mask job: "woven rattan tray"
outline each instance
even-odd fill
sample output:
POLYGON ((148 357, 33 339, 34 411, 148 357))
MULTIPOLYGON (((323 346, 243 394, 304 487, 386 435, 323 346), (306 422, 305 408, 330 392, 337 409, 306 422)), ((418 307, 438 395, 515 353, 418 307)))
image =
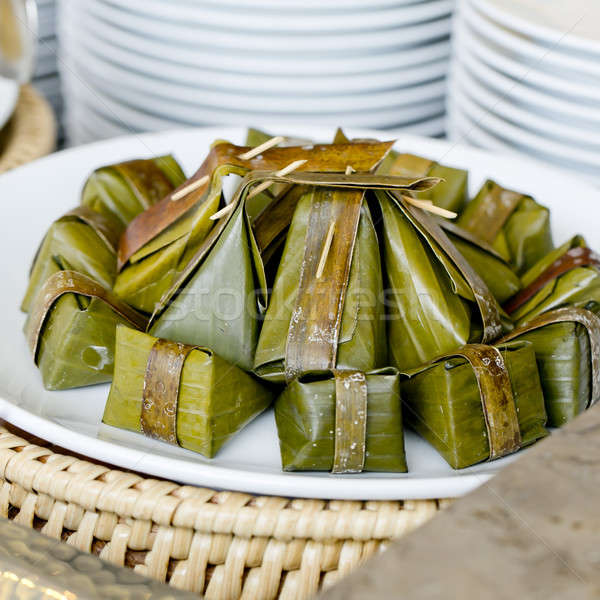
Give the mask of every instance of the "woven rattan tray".
POLYGON ((116 469, 80 458, 1 426, 0 431, 0 514, 116 564, 125 566, 181 589, 195 591, 213 599, 303 599, 334 583, 386 544, 428 521, 447 502, 438 500, 404 501, 330 501, 251 496, 247 494, 186 486, 116 469))
POLYGON ((56 121, 50 105, 30 85, 26 85, 21 88, 19 99, 14 113, 7 125, 0 132, 0 173, 24 164, 48 154, 55 148, 56 138, 56 121))

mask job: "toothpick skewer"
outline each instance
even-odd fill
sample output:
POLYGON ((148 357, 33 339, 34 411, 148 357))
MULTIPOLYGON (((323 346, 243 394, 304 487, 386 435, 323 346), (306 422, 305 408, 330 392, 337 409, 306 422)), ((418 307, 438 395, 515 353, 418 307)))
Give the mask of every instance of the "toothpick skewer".
POLYGON ((459 215, 455 212, 444 209, 435 205, 429 200, 421 200, 402 195, 403 200, 409 204, 427 211, 440 216, 452 219, 456 218, 459 215))
POLYGON ((280 144, 285 140, 285 136, 275 136, 268 140, 262 144, 250 150, 245 153, 239 155, 238 158, 242 160, 249 160, 261 154, 262 152, 280 144))
POLYGON ((355 170, 351 165, 347 165, 345 172, 345 175, 349 175, 355 172, 355 170))
POLYGON ((182 188, 171 195, 171 201, 176 201, 186 196, 197 189, 204 186, 210 179, 209 175, 205 175, 182 188))
MULTIPOLYGON (((307 159, 302 159, 293 162, 288 165, 275 173, 274 176, 279 177, 283 177, 294 171, 307 162, 307 159)), ((247 199, 249 199, 264 191, 270 187, 273 182, 269 180, 267 180, 258 185, 248 193, 247 199)))
POLYGON ((331 247, 335 231, 335 222, 332 222, 329 227, 323 247, 319 261, 316 274, 316 278, 319 279, 322 277, 326 263, 331 247))
POLYGON ((232 211, 234 207, 234 203, 232 202, 209 217, 209 220, 217 220, 224 216, 228 214, 232 211))

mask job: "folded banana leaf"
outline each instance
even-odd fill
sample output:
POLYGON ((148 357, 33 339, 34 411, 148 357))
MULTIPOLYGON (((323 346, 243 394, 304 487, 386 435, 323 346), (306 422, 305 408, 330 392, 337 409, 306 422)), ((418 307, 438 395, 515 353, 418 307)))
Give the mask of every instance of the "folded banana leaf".
POLYGON ((291 382, 276 401, 275 412, 283 469, 287 471, 330 471, 334 473, 355 473, 363 471, 407 472, 405 455, 399 377, 395 369, 387 368, 365 374, 357 371, 334 371, 333 376, 315 377, 306 376, 291 382))
POLYGON ((21 308, 24 312, 28 312, 40 288, 51 275, 63 269, 71 269, 89 276, 103 286, 110 289, 113 285, 116 273, 116 250, 121 229, 120 225, 111 217, 97 213, 86 207, 80 206, 62 216, 51 225, 36 254, 31 268, 29 283, 21 308))
POLYGON ((521 281, 511 268, 497 252, 489 244, 446 219, 439 219, 438 223, 450 240, 485 283, 496 300, 501 304, 516 294, 521 288, 521 281))
MULTIPOLYGON (((171 194, 134 219, 127 228, 120 241, 118 256, 118 269, 122 268, 132 256, 181 218, 189 217, 194 207, 199 207, 210 196, 209 189, 214 180, 213 174, 216 169, 225 165, 242 169, 246 171, 261 170, 278 171, 296 161, 306 161, 297 166, 297 171, 345 172, 347 166, 351 164, 356 171, 365 172, 373 170, 386 156, 393 142, 334 145, 316 145, 285 147, 273 147, 249 158, 244 155, 253 148, 236 146, 227 142, 217 141, 212 147, 207 157, 192 178, 187 181, 171 194)), ((176 230, 182 234, 187 230, 180 225, 176 230)))
POLYGON ((168 195, 185 180, 185 175, 176 160, 169 155, 148 159, 138 159, 102 167, 93 172, 85 183, 82 193, 81 204, 97 212, 113 217, 125 227, 139 214, 158 202, 168 195))
POLYGON ((544 402, 533 346, 526 342, 510 342, 496 347, 477 344, 465 346, 406 373, 401 385, 401 393, 404 405, 404 421, 435 448, 454 469, 469 467, 482 461, 497 459, 512 453, 547 435, 544 402))
POLYGON ((511 332, 502 341, 517 340, 530 342, 535 352, 543 391, 549 426, 560 427, 600 399, 600 318, 593 312, 584 308, 565 307, 544 313, 533 319, 526 325, 511 332))
POLYGON ((155 338, 124 326, 118 326, 116 334, 116 353, 114 377, 104 412, 103 423, 143 434, 200 453, 209 458, 213 457, 226 441, 267 408, 272 402, 272 392, 251 376, 225 361, 207 348, 185 345, 155 338))
POLYGON ((147 320, 120 300, 111 292, 83 274, 64 269, 52 275, 39 290, 25 325, 25 334, 35 362, 40 370, 45 388, 49 390, 57 390, 90 385, 110 381, 112 377, 114 362, 115 329, 118 324, 125 324, 141 329, 145 328, 147 320))
POLYGON ((504 304, 504 308, 519 327, 542 313, 565 305, 584 306, 590 302, 600 302, 600 257, 587 247, 584 239, 580 236, 576 236, 562 246, 554 250, 547 255, 522 276, 523 289, 504 304))
MULTIPOLYGON (((382 173, 410 178, 431 177, 441 178, 440 183, 431 189, 418 193, 417 198, 425 200, 430 200, 436 205, 447 210, 458 212, 462 210, 468 199, 468 171, 443 165, 433 160, 410 154, 397 152, 392 150, 378 168, 378 172, 382 173)), ((334 143, 346 143, 351 142, 340 128, 338 129, 334 139, 334 143)))
POLYGON ((424 211, 409 204, 396 192, 376 192, 383 223, 382 241, 386 291, 389 355, 390 363, 401 371, 413 368, 469 342, 490 343, 511 327, 503 318, 497 302, 482 279, 449 239, 436 220, 424 211))
POLYGON ((531 197, 502 187, 489 179, 483 185, 475 198, 467 205, 457 221, 457 225, 471 232, 493 246, 520 276, 554 248, 550 225, 550 213, 548 209, 540 205, 531 197))

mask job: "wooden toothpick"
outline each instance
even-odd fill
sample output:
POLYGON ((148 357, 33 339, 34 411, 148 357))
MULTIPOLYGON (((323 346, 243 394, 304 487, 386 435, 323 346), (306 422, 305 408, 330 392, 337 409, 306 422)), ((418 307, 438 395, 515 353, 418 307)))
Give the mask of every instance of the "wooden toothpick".
POLYGON ((209 175, 206 175, 192 182, 179 190, 175 192, 171 195, 171 201, 176 201, 186 196, 197 189, 205 185, 210 179, 209 175))
POLYGON ((245 153, 238 155, 238 158, 242 160, 249 160, 259 155, 264 151, 276 146, 281 143, 285 140, 285 136, 275 136, 268 140, 262 144, 250 150, 245 153))
MULTIPOLYGON (((279 177, 283 177, 294 171, 307 162, 307 159, 303 159, 292 162, 288 165, 280 170, 274 173, 274 176, 279 177)), ((246 198, 249 199, 264 191, 270 187, 274 183, 270 180, 266 180, 251 190, 246 198)))
POLYGON ((231 203, 227 205, 209 217, 209 220, 217 220, 224 216, 228 214, 232 211, 234 207, 234 203, 232 201, 231 203))
POLYGON ((316 274, 316 278, 319 279, 322 277, 326 263, 331 247, 335 231, 335 222, 332 222, 329 227, 325 240, 319 261, 316 274))
POLYGON ((345 175, 349 175, 355 172, 355 170, 351 165, 347 165, 345 172, 345 175))
POLYGON ((459 215, 456 212, 450 211, 434 205, 432 201, 428 200, 421 200, 417 199, 404 195, 402 195, 403 200, 412 205, 432 213, 446 218, 453 219, 459 215))

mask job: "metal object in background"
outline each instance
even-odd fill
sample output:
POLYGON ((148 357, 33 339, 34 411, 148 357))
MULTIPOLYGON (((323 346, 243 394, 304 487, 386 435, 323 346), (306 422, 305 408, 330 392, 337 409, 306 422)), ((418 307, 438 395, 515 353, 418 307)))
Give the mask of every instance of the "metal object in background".
POLYGON ((35 65, 37 30, 37 9, 35 0, 0 0, 0 76, 17 81, 21 83, 26 83, 31 79, 35 65))
POLYGON ((105 562, 92 555, 86 554, 66 544, 55 541, 33 530, 0 518, 0 598, 26 598, 30 600, 183 600, 199 599, 197 595, 187 592, 179 591, 120 567, 105 562))

